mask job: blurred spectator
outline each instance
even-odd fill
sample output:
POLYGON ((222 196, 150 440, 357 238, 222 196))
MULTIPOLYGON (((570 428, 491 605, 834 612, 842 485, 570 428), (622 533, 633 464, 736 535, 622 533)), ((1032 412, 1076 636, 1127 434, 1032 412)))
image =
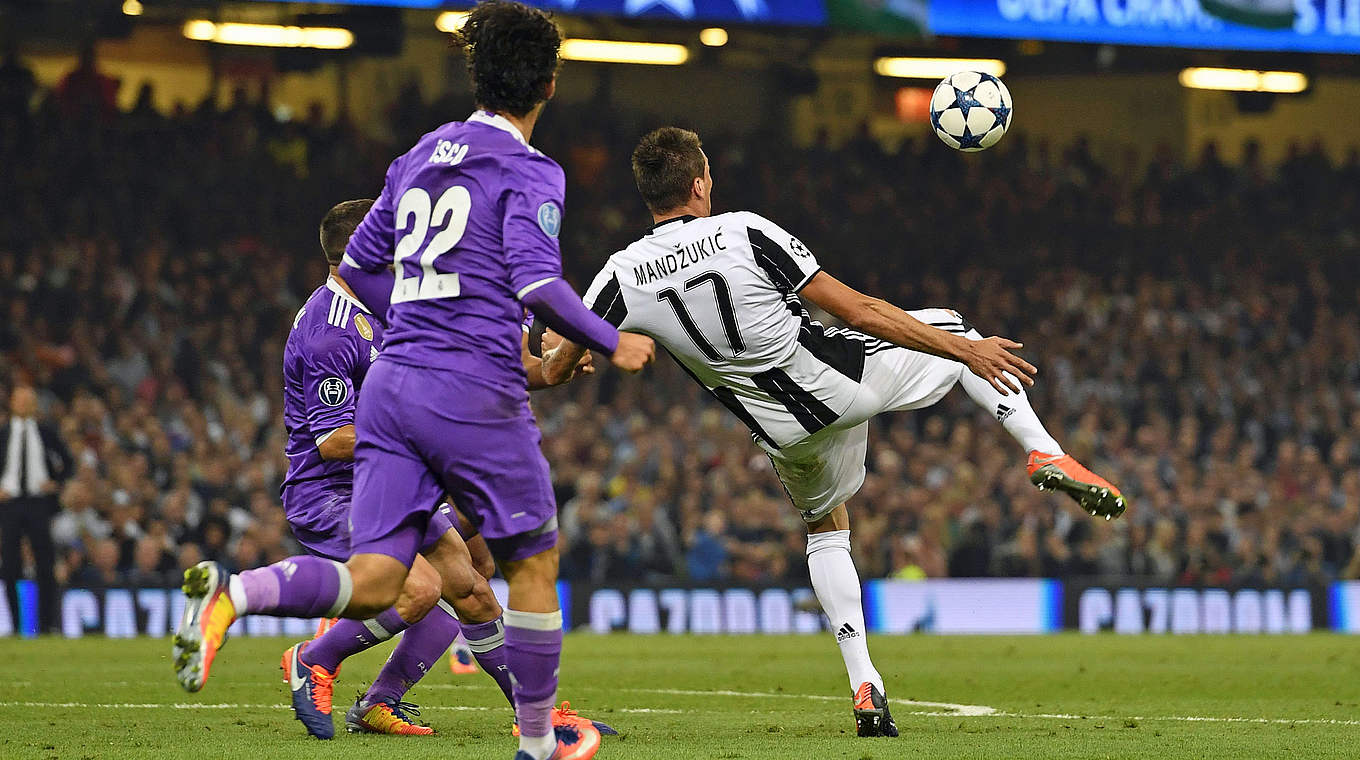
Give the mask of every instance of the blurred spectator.
POLYGON ((57 430, 39 418, 38 394, 33 387, 18 385, 11 391, 9 420, 0 430, 0 439, 4 444, 0 451, 0 578, 5 585, 11 611, 19 610, 17 583, 25 575, 22 542, 26 539, 33 558, 33 572, 38 586, 38 627, 43 632, 57 630, 55 558, 51 522, 58 509, 57 493, 73 469, 72 457, 57 430))

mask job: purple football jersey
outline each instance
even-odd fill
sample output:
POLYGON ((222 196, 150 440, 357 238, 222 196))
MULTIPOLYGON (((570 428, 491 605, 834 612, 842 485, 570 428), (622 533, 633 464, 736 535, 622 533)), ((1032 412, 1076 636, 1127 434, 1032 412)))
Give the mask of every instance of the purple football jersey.
POLYGON ((559 165, 527 144, 518 130, 505 118, 479 110, 464 122, 449 122, 422 137, 413 148, 389 165, 383 192, 349 241, 345 260, 350 265, 373 273, 395 263, 395 278, 383 352, 384 360, 416 366, 451 369, 496 385, 525 387, 520 350, 524 309, 519 300, 536 288, 562 276, 558 237, 561 225, 565 175, 559 165))
POLYGON ((284 420, 288 438, 286 446, 289 467, 284 484, 285 509, 293 521, 295 509, 306 508, 289 501, 312 501, 308 499, 290 499, 292 487, 306 483, 313 488, 302 489, 310 493, 318 487, 350 487, 353 475, 353 462, 322 459, 318 447, 328 433, 354 422, 357 392, 383 341, 382 326, 332 278, 313 292, 296 316, 284 350, 284 420))

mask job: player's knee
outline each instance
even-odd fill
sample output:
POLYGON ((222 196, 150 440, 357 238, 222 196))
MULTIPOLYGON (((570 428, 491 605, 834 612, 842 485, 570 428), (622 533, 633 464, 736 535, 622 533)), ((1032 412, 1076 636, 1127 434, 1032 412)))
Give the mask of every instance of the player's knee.
POLYGON ((468 588, 466 593, 451 602, 460 619, 476 623, 493 620, 500 616, 502 612, 501 607, 485 578, 478 577, 474 583, 468 588))
POLYGON ((418 622, 437 604, 441 596, 441 590, 438 577, 431 579, 422 577, 418 578, 413 575, 408 578, 401 592, 395 605, 398 612, 404 620, 410 623, 418 622))
POLYGON ((505 562, 503 566, 508 580, 512 583, 521 582, 536 583, 555 582, 558 576, 559 556, 558 549, 554 546, 549 549, 532 556, 523 559, 505 562))
POLYGON ((373 554, 355 556, 347 564, 351 576, 352 590, 350 601, 344 612, 346 617, 361 619, 374 617, 396 604, 408 574, 407 568, 394 558, 373 554))

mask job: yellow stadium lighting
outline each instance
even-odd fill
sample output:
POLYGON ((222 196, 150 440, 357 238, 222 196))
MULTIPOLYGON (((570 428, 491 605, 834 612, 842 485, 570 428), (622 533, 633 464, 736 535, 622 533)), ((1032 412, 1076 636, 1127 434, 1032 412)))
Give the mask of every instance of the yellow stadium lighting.
POLYGON ((354 34, 348 29, 324 27, 305 27, 228 22, 216 23, 205 20, 189 20, 183 27, 183 35, 190 39, 226 44, 273 47, 332 49, 346 49, 354 44, 354 34))
POLYGON ((873 68, 877 74, 888 77, 922 79, 941 79, 961 71, 975 71, 990 74, 997 77, 1004 75, 1006 68, 1004 61, 997 59, 931 58, 900 57, 881 57, 874 61, 873 68))
POLYGON ((1181 71, 1179 77, 1180 84, 1186 88, 1226 91, 1259 92, 1288 94, 1301 92, 1308 88, 1308 78, 1300 72, 1276 71, 1264 71, 1237 69, 1191 67, 1181 71))
POLYGON ((561 48, 561 57, 566 60, 595 62, 664 65, 681 65, 689 59, 689 48, 679 44, 634 42, 570 38, 563 41, 561 48))
POLYGON ((471 12, 465 11, 447 11, 439 14, 436 19, 435 25, 440 32, 451 33, 460 29, 466 21, 471 12))
POLYGON ((716 27, 702 29, 699 34, 700 42, 704 45, 710 47, 721 47, 727 44, 729 37, 728 33, 725 29, 716 27))
POLYGON ((129 16, 139 16, 143 14, 144 10, 143 4, 138 0, 125 0, 122 4, 121 9, 123 14, 129 16))

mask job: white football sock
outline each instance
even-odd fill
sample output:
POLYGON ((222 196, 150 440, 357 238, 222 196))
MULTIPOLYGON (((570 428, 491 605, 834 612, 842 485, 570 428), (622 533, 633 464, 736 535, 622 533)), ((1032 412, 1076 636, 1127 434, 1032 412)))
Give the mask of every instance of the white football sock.
POLYGON ((537 760, 546 760, 554 754, 558 745, 555 732, 551 732, 545 737, 529 737, 521 734, 519 741, 519 749, 537 760))
MULTIPOLYGON (((993 416, 1000 421, 1006 431, 1022 445, 1027 453, 1036 450, 1042 453, 1060 455, 1065 454, 1057 441, 1049 434, 1033 409, 1025 392, 1003 395, 988 381, 974 374, 965 368, 961 374, 959 382, 970 397, 993 416)), ((981 340, 983 336, 974 329, 965 333, 965 337, 974 340, 981 340)), ((1008 377, 1018 386, 1023 388, 1018 379, 1007 372, 1008 377)))
POLYGON ((861 596, 861 583, 850 553, 850 530, 809 534, 807 553, 811 581, 814 591, 828 618, 839 645, 849 677, 852 692, 864 682, 870 682, 884 693, 883 681, 869 657, 861 596))

